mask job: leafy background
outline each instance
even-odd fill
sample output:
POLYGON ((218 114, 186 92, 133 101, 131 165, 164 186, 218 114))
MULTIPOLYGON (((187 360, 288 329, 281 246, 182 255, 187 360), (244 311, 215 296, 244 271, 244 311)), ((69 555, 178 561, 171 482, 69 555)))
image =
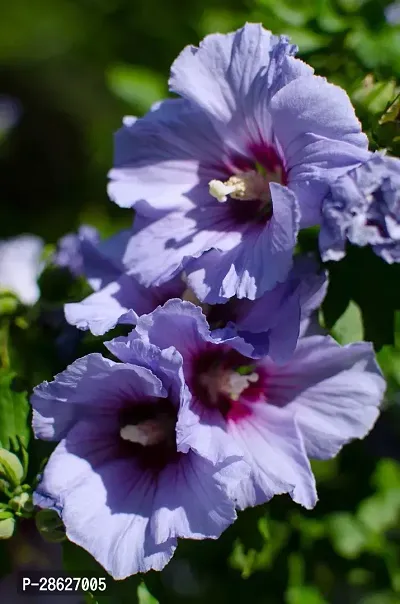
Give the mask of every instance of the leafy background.
MULTIPOLYGON (((400 72, 400 26, 386 22, 386 0, 122 0, 15 0, 3 4, 0 22, 0 94, 17 109, 18 119, 14 127, 7 129, 0 111, 0 164, 1 206, 0 239, 27 231, 43 236, 50 252, 59 237, 85 223, 96 225, 105 237, 131 222, 131 215, 107 201, 105 176, 112 163, 112 135, 126 114, 142 114, 155 101, 167 95, 166 83, 170 64, 185 44, 196 43, 208 32, 233 30, 247 21, 261 22, 276 33, 288 33, 300 47, 300 56, 323 75, 347 89, 374 149, 384 148, 397 157, 400 151, 399 90, 396 79, 400 72)), ((400 309, 399 266, 387 266, 367 249, 350 249, 346 259, 330 267, 330 287, 320 315, 321 322, 342 344, 364 338, 373 342, 389 383, 383 413, 371 435, 364 441, 349 445, 332 461, 313 464, 320 500, 314 511, 306 512, 285 497, 275 498, 270 504, 242 513, 237 522, 216 542, 181 543, 175 557, 165 570, 115 584, 107 597, 86 596, 85 602, 153 603, 340 604, 400 604, 400 309)), ((42 301, 26 311, 10 295, 0 297, 0 445, 21 459, 11 470, 0 454, 0 572, 0 594, 3 602, 18 601, 10 573, 29 567, 60 568, 76 571, 101 570, 86 553, 63 540, 63 530, 50 515, 39 514, 34 521, 24 494, 29 491, 50 448, 31 439, 27 395, 34 385, 64 368, 74 355, 100 349, 98 340, 62 327, 61 303, 82 298, 86 285, 59 270, 47 269, 41 278, 42 301)), ((299 246, 304 250, 316 249, 316 231, 303 232, 299 246)))

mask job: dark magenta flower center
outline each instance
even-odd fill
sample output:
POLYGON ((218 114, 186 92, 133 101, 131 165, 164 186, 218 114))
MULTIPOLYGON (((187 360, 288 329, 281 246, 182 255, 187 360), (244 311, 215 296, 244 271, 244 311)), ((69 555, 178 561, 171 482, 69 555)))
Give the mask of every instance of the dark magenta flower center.
POLYGON ((276 182, 283 185, 287 185, 287 175, 282 158, 273 146, 264 144, 250 146, 248 156, 234 155, 223 167, 226 177, 225 181, 210 180, 210 193, 221 202, 227 203, 233 219, 238 223, 255 222, 267 222, 273 214, 273 207, 269 183, 276 182))
POLYGON ((168 399, 156 399, 158 400, 136 404, 124 409, 120 414, 120 443, 124 452, 135 457, 145 469, 160 470, 169 463, 177 458, 176 438, 175 429, 177 418, 176 409, 168 399))
POLYGON ((234 420, 247 415, 251 413, 250 403, 262 400, 264 395, 265 381, 262 369, 252 360, 245 357, 227 346, 209 344, 193 358, 188 382, 192 392, 198 401, 207 407, 213 409, 217 408, 226 419, 234 420))

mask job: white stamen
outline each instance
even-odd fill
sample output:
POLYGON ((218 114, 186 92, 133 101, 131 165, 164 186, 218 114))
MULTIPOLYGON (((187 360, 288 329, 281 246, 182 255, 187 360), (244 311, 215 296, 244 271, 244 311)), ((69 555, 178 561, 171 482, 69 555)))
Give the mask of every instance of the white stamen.
POLYGON ((162 421, 166 418, 160 416, 160 418, 147 420, 135 425, 127 425, 121 428, 120 435, 122 439, 145 446, 157 445, 167 439, 168 428, 170 428, 170 422, 166 424, 162 421))
POLYGON ((209 193, 220 202, 226 202, 228 194, 232 199, 251 200, 259 199, 265 202, 269 202, 271 197, 269 186, 270 182, 282 183, 282 169, 278 168, 273 172, 268 172, 263 174, 255 170, 240 172, 230 177, 227 181, 223 182, 219 180, 211 180, 209 183, 209 193))
POLYGON ((235 401, 239 400, 242 393, 248 388, 250 383, 256 383, 260 377, 256 372, 246 375, 241 375, 234 371, 229 371, 218 369, 215 370, 210 371, 199 376, 199 383, 208 390, 209 399, 212 404, 216 405, 221 394, 227 395, 231 400, 235 401))
POLYGON ((245 390, 249 387, 250 383, 256 383, 259 378, 258 374, 254 372, 248 375, 241 375, 235 372, 232 372, 229 379, 230 395, 231 399, 235 401, 239 399, 244 390, 245 390))
POLYGON ((228 182, 224 183, 218 180, 211 180, 209 183, 209 191, 210 195, 217 199, 218 201, 222 203, 227 201, 227 196, 234 192, 237 188, 234 186, 228 186, 228 182))

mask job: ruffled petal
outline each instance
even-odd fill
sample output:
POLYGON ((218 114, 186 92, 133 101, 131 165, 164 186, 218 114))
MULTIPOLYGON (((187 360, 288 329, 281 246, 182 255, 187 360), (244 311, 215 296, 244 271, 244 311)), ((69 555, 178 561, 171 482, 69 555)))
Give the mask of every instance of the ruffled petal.
POLYGON ((43 250, 44 244, 42 239, 33 235, 21 235, 11 239, 0 241, 0 290, 7 290, 16 294, 23 304, 32 305, 36 303, 40 296, 40 291, 37 282, 38 277, 42 269, 41 256, 43 250))
POLYGON ((185 360, 186 356, 194 354, 204 346, 204 343, 212 341, 209 326, 205 316, 200 308, 189 302, 185 302, 179 299, 172 299, 165 303, 163 307, 158 308, 150 314, 141 316, 136 327, 136 332, 144 341, 152 344, 163 350, 174 346, 185 360))
POLYGON ((117 280, 124 270, 124 266, 122 260, 126 247, 130 239, 131 233, 130 229, 125 229, 106 239, 96 243, 87 239, 81 240, 81 250, 83 266, 83 272, 92 288, 96 291, 113 281, 117 280))
POLYGON ((178 277, 156 288, 145 288, 132 277, 127 275, 122 275, 119 279, 108 284, 102 289, 86 298, 82 302, 66 304, 64 308, 67 322, 83 330, 89 329, 95 335, 102 335, 119 324, 136 324, 137 317, 151 311, 171 297, 181 296, 186 286, 183 281, 178 277))
MULTIPOLYGON (((221 534, 236 518, 234 504, 222 486, 227 477, 231 481, 232 466, 244 464, 240 461, 228 460, 218 466, 214 465, 190 451, 188 454, 181 457, 179 464, 168 466, 159 478, 158 487, 154 502, 155 511, 151 520, 151 529, 156 543, 160 544, 180 536, 193 539, 218 538, 221 534), (227 472, 224 470, 228 466, 227 472)), ((239 481, 237 477, 234 484, 235 488, 239 481)))
POLYGON ((127 277, 123 277, 119 280, 111 283, 97 292, 89 296, 81 302, 66 304, 64 308, 65 316, 68 323, 82 330, 90 330, 96 336, 100 336, 104 334, 115 327, 117 323, 134 325, 137 320, 137 314, 124 305, 124 301, 128 301, 129 297, 125 298, 124 294, 127 293, 127 288, 124 286, 126 282, 135 282, 133 278, 127 277))
POLYGON ((207 116, 183 99, 168 99, 157 105, 155 109, 139 120, 125 119, 122 129, 117 132, 115 139, 114 169, 108 174, 111 180, 108 189, 109 197, 121 207, 136 207, 137 213, 154 218, 171 210, 190 208, 200 200, 209 198, 207 184, 213 177, 218 179, 224 176, 220 169, 224 164, 224 145, 207 116))
POLYGON ((289 43, 286 37, 273 35, 259 24, 247 24, 242 28, 230 34, 213 34, 205 37, 198 47, 187 46, 172 65, 169 84, 172 91, 188 99, 210 115, 216 122, 231 126, 246 118, 250 114, 249 110, 260 104, 261 98, 265 104, 272 91, 284 85, 285 79, 280 77, 283 71, 288 79, 313 71, 308 66, 295 60, 286 63, 285 59, 295 53, 297 48, 289 43))
POLYGON ((366 135, 362 133, 361 125, 355 114, 354 109, 346 92, 338 86, 328 83, 324 78, 315 76, 297 78, 278 91, 271 100, 270 111, 274 126, 274 131, 284 150, 286 159, 290 154, 290 147, 302 134, 311 133, 315 136, 322 137, 336 141, 342 141, 363 149, 367 149, 368 143, 366 135))
POLYGON ((124 257, 124 262, 128 268, 129 272, 133 275, 145 286, 157 286, 169 280, 182 271, 190 260, 199 256, 213 247, 224 250, 231 249, 238 245, 242 239, 242 230, 235 226, 226 208, 222 204, 212 203, 193 209, 186 213, 173 212, 155 222, 136 219, 134 231, 124 257))
POLYGON ((236 497, 237 506, 241 509, 263 503, 269 500, 276 494, 289 493, 294 501, 310 509, 314 507, 317 501, 315 481, 307 456, 301 435, 292 414, 283 409, 275 408, 263 402, 252 404, 251 413, 237 421, 228 422, 228 431, 235 439, 245 452, 245 459, 251 467, 252 472, 248 481, 244 481, 237 490, 236 497))
MULTIPOLYGON (((285 281, 292 265, 294 248, 296 244, 299 222, 299 213, 296 198, 288 188, 275 183, 270 184, 274 209, 273 216, 261 230, 259 225, 247 228, 243 235, 242 242, 219 256, 219 261, 215 264, 213 255, 204 254, 188 266, 187 271, 188 283, 200 300, 206 300, 210 303, 225 301, 232 297, 255 299, 261 296, 264 292, 272 290, 279 283, 285 281)), ((220 249, 219 244, 214 246, 220 249)))
POLYGON ((61 268, 66 268, 75 276, 81 276, 84 272, 84 264, 83 253, 87 244, 96 248, 100 241, 100 235, 96 228, 89 225, 81 225, 77 233, 69 233, 61 238, 57 243, 57 248, 52 257, 52 263, 61 268))
MULTIPOLYGON (((109 421, 101 423, 97 422, 80 422, 58 446, 50 458, 38 489, 42 502, 59 510, 66 529, 68 539, 87 550, 115 579, 123 579, 135 573, 162 569, 172 556, 176 547, 176 539, 165 539, 163 543, 156 544, 151 534, 149 522, 154 509, 157 486, 151 473, 140 468, 133 458, 121 458, 118 449, 118 441, 112 431, 109 421)), ((160 505, 163 498, 160 493, 160 505)))
POLYGON ((113 415, 128 403, 148 397, 166 397, 166 392, 160 380, 150 371, 143 367, 118 363, 105 358, 101 354, 93 353, 77 360, 63 372, 55 376, 52 382, 45 381, 34 389, 31 399, 31 403, 34 411, 33 420, 33 427, 36 437, 46 440, 61 440, 77 420, 96 415, 113 415))
POLYGON ((269 366, 268 395, 271 404, 284 406, 296 415, 297 421, 305 442, 307 453, 311 458, 326 459, 335 456, 342 446, 354 438, 363 438, 372 428, 379 414, 379 409, 385 390, 385 381, 375 360, 372 346, 367 343, 357 343, 342 347, 329 337, 311 336, 300 340, 295 353, 288 364, 282 367, 269 366))
POLYGON ((371 245, 375 253, 382 257, 387 263, 400 262, 400 160, 378 153, 371 153, 367 161, 334 182, 323 202, 322 211, 323 217, 319 240, 319 244, 323 260, 338 260, 344 256, 347 238, 351 243, 360 246, 371 245))
POLYGON ((270 101, 269 112, 272 120, 274 133, 282 149, 288 172, 289 187, 294 191, 299 201, 303 227, 319 224, 321 217, 321 203, 328 190, 328 185, 347 171, 366 160, 368 155, 368 140, 361 130, 361 125, 356 116, 350 101, 345 91, 322 78, 314 76, 297 78, 279 90, 270 101))

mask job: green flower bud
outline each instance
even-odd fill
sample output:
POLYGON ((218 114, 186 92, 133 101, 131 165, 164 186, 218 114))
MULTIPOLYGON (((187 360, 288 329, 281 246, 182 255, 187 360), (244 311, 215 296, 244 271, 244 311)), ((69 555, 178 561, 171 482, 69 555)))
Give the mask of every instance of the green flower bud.
POLYGON ((9 501, 9 505, 17 514, 24 515, 30 515, 34 508, 31 497, 30 493, 26 492, 22 492, 17 494, 9 501))
POLYGON ((10 517, 2 519, 0 519, 0 540, 3 539, 7 539, 11 538, 14 532, 15 526, 15 520, 11 515, 10 517))
POLYGON ((13 314, 17 310, 19 303, 17 298, 11 293, 7 291, 0 290, 0 315, 9 315, 13 314))
POLYGON ((23 479, 24 475, 24 470, 22 465, 20 461, 17 456, 4 448, 0 448, 0 476, 6 479, 14 488, 18 486, 23 479))

